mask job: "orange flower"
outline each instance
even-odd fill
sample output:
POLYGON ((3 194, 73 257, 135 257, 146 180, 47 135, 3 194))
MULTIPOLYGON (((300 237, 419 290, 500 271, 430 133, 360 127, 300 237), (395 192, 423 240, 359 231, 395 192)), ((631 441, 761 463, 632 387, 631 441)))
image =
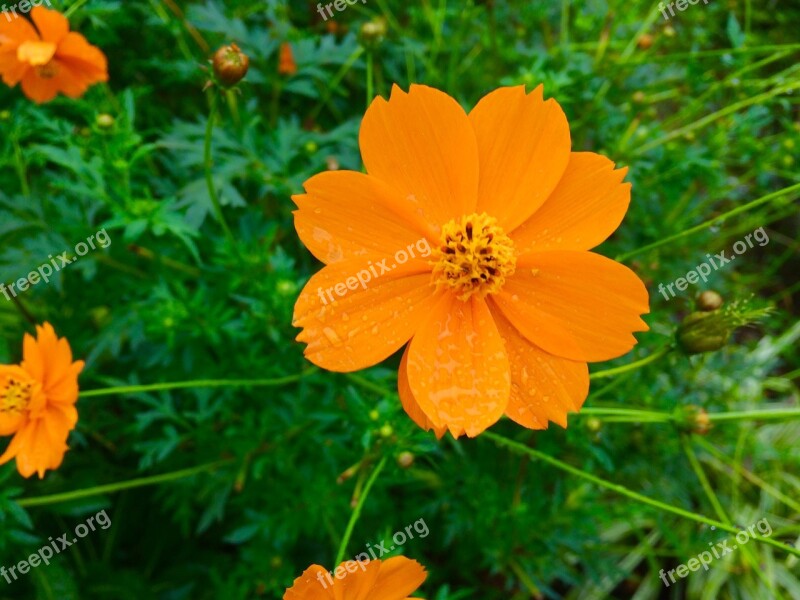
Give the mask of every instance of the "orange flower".
POLYGON ((286 590, 283 600, 410 600, 407 596, 417 590, 427 576, 424 568, 418 562, 402 557, 395 557, 384 561, 376 560, 359 562, 355 561, 347 561, 338 566, 332 574, 319 565, 312 565, 295 581, 292 587, 286 590))
POLYGON ((279 52, 279 64, 278 71, 280 74, 293 75, 298 71, 291 46, 287 41, 281 44, 279 52))
POLYGON ((81 34, 69 31, 69 22, 61 13, 37 5, 30 11, 35 27, 25 18, 0 19, 0 74, 7 85, 13 87, 20 83, 23 91, 27 97, 38 103, 49 102, 60 92, 71 98, 81 97, 92 84, 108 81, 107 63, 105 55, 97 48, 89 44, 81 34))
POLYGON ((15 457, 19 473, 27 479, 36 471, 42 479, 46 470, 59 468, 67 448, 66 442, 69 434, 79 418, 75 406, 78 396, 78 376, 84 365, 83 361, 73 362, 70 346, 65 338, 59 339, 51 325, 46 322, 41 326, 37 326, 37 340, 26 333, 23 343, 23 362, 19 365, 0 365, 0 436, 15 435, 0 459, 2 465, 15 457))
POLYGON ((370 106, 361 125, 360 148, 368 174, 344 171, 321 173, 305 182, 306 194, 296 196, 295 226, 302 241, 326 266, 310 279, 295 305, 294 324, 303 329, 297 339, 308 344, 305 353, 309 361, 332 371, 355 371, 383 361, 408 342, 398 373, 399 396, 406 411, 421 427, 444 434, 476 436, 505 414, 527 428, 543 429, 552 421, 566 428, 568 412, 580 410, 589 390, 587 363, 625 355, 637 342, 631 333, 648 329, 639 316, 649 311, 647 290, 629 268, 590 251, 618 228, 629 205, 631 184, 621 183, 628 169, 615 170, 611 160, 590 152, 572 152, 568 120, 555 100, 544 101, 541 85, 528 95, 522 86, 498 89, 484 97, 468 115, 450 96, 426 86, 412 85, 409 94, 395 86, 389 101, 379 97, 370 106))

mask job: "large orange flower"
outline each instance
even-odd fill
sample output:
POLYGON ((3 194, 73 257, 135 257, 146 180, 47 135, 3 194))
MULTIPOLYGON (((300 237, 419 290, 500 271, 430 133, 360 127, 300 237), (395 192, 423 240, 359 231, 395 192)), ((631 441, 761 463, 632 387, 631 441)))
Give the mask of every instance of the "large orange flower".
POLYGON ((322 567, 314 564, 304 572, 285 593, 283 600, 413 600, 407 596, 415 591, 426 579, 426 571, 418 562, 402 557, 394 557, 384 561, 374 560, 367 562, 347 561, 338 566, 331 574, 322 567))
POLYGON ((91 84, 108 81, 107 61, 105 55, 97 48, 89 44, 81 34, 69 31, 69 22, 61 13, 37 5, 30 11, 34 26, 25 18, 0 19, 0 74, 7 85, 13 87, 20 83, 23 91, 30 99, 38 103, 50 101, 60 92, 73 99, 82 96, 91 84))
POLYGON ((588 250, 603 242, 620 224, 630 201, 630 184, 621 183, 628 169, 615 170, 612 161, 591 152, 572 152, 568 120, 555 100, 544 101, 541 86, 528 95, 522 87, 501 88, 489 94, 468 114, 450 96, 426 86, 412 85, 408 94, 395 86, 389 101, 377 97, 360 125, 360 148, 368 174, 343 171, 322 173, 305 182, 306 194, 296 196, 295 226, 303 242, 326 266, 309 281, 295 305, 294 324, 303 329, 297 339, 308 344, 305 353, 311 362, 332 371, 353 371, 381 362, 409 341, 398 374, 400 398, 406 411, 422 428, 474 437, 504 415, 533 430, 547 427, 549 420, 566 427, 566 413, 580 409, 588 393, 588 363, 625 355, 637 343, 631 332, 648 329, 639 316, 649 311, 648 294, 641 280, 627 267, 588 250))
POLYGON ((19 365, 0 365, 0 436, 15 435, 0 459, 2 465, 15 457, 18 470, 22 476, 29 477, 35 472, 42 478, 46 470, 59 468, 67 448, 66 443, 69 433, 76 425, 78 416, 75 406, 78 396, 78 376, 84 365, 83 361, 73 361, 70 346, 66 339, 58 337, 49 322, 37 327, 37 340, 26 333, 23 343, 23 362, 19 365))

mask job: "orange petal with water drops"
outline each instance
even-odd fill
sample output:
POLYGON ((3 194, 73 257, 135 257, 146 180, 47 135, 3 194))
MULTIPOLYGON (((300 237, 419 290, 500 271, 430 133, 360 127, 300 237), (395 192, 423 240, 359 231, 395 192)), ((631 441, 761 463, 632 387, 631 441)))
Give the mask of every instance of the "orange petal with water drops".
POLYGON ((304 354, 313 363, 328 370, 346 372, 358 370, 377 364, 394 353, 413 336, 433 302, 433 288, 431 284, 430 265, 421 260, 411 261, 392 269, 388 260, 376 268, 376 264, 364 257, 341 261, 325 267, 311 278, 303 290, 295 306, 293 324, 304 329, 297 337, 298 341, 308 344, 304 354), (379 274, 362 285, 358 283, 358 275, 364 280, 372 268, 379 274), (336 289, 343 292, 341 296, 336 293, 336 289))
POLYGON ((546 429, 550 420, 563 427, 567 427, 567 413, 579 410, 588 395, 589 387, 588 364, 558 357, 542 350, 526 339, 490 301, 489 305, 500 333, 505 343, 511 370, 511 391, 506 415, 516 422, 531 429, 546 429))
POLYGON ((373 253, 394 257, 396 253, 413 251, 415 255, 423 258, 431 253, 431 246, 426 236, 434 237, 436 233, 403 197, 375 177, 351 171, 337 171, 318 174, 304 183, 307 194, 292 196, 299 209, 294 212, 295 228, 306 247, 323 263, 328 264, 373 253))
POLYGON ((377 581, 369 596, 369 600, 405 600, 408 595, 416 591, 425 580, 427 576, 425 569, 418 562, 401 556, 382 561, 377 581))
POLYGON ((434 426, 438 428, 446 426, 455 438, 464 433, 473 438, 496 422, 502 415, 508 403, 510 384, 509 363, 502 340, 485 301, 475 296, 464 302, 449 293, 443 293, 433 307, 428 309, 426 317, 410 344, 407 365, 408 378, 411 390, 419 406, 434 426))
POLYGON ((614 163, 604 156, 588 152, 571 153, 568 166, 556 188, 541 207, 519 227, 510 233, 518 253, 522 254, 533 251, 554 250, 588 250, 597 246, 609 237, 619 226, 629 206, 631 184, 622 182, 628 168, 614 170, 614 163))
POLYGON ((547 352, 572 360, 590 362, 607 360, 626 354, 637 342, 632 333, 649 329, 639 316, 649 312, 648 293, 639 277, 627 267, 603 256, 589 252, 567 251, 545 251, 518 256, 516 272, 506 283, 502 291, 492 298, 513 325, 529 340, 547 352))
POLYGON ((291 588, 287 589, 282 600, 334 600, 333 587, 327 578, 328 571, 324 567, 317 565, 312 565, 295 580, 291 588), (323 586, 323 582, 326 583, 327 587, 323 586))
POLYGON ((422 85, 411 85, 409 94, 394 85, 389 102, 378 96, 371 104, 362 121, 359 139, 363 160, 369 174, 380 179, 393 188, 434 226, 439 227, 451 219, 474 212, 477 198, 479 165, 476 138, 465 111, 453 98, 438 90, 422 85))
POLYGON ((446 426, 438 427, 430 421, 415 399, 409 383, 407 365, 408 359, 409 345, 407 345, 402 357, 398 372, 398 392, 401 403, 408 416, 419 426, 423 429, 427 431, 433 430, 437 438, 441 439, 447 430, 446 426))
POLYGON ((66 36, 69 31, 69 24, 68 20, 64 15, 57 11, 48 9, 41 6, 37 6, 32 9, 31 14, 32 19, 43 41, 57 44, 66 36))
POLYGON ((485 212, 497 218, 500 225, 507 233, 521 224, 542 205, 561 179, 569 161, 571 142, 568 122, 559 104, 553 98, 544 102, 542 85, 527 95, 523 86, 500 88, 486 95, 469 114, 478 142, 480 169, 480 176, 477 212, 485 212))

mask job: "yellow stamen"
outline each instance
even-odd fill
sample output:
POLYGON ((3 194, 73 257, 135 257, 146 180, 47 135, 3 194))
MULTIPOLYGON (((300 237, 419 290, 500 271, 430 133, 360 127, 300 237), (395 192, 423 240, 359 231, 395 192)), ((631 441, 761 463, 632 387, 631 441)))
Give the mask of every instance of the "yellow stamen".
POLYGON ((457 220, 452 220, 442 227, 442 246, 432 254, 434 281, 437 287, 449 287, 456 291, 460 300, 464 301, 474 294, 484 297, 488 294, 497 293, 502 287, 506 278, 514 273, 516 266, 516 257, 512 241, 498 225, 496 219, 484 213, 464 216, 457 220))
POLYGON ((32 396, 32 383, 10 375, 0 377, 0 412, 5 413, 13 413, 17 414, 27 409, 32 396))

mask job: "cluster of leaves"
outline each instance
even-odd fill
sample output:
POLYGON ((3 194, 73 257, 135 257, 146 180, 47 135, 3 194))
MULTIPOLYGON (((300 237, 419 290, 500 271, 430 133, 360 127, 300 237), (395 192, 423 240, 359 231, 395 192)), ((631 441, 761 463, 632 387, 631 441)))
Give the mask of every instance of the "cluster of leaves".
MULTIPOLYGON (((797 181, 795 156, 800 145, 798 7, 717 2, 695 5, 666 22, 654 6, 611 0, 584 3, 495 0, 455 2, 369 0, 322 21, 313 2, 213 0, 203 2, 91 0, 73 13, 71 23, 109 56, 111 84, 94 88, 82 99, 34 106, 16 90, 0 89, 0 276, 7 284, 103 228, 113 241, 11 301, 0 298, 0 363, 16 362, 30 321, 50 321, 87 363, 82 389, 201 379, 286 379, 275 387, 203 387, 84 398, 65 464, 42 481, 22 481, 11 464, 0 469, 0 565, 10 566, 104 507, 113 523, 11 586, 0 580, 0 598, 276 598, 310 563, 331 565, 358 494, 380 456, 392 458, 368 497, 348 550, 351 555, 423 518, 431 535, 411 540, 401 551, 429 568, 425 598, 658 598, 665 592, 658 575, 704 550, 721 533, 626 500, 481 439, 438 442, 405 417, 395 391, 396 358, 355 377, 309 370, 291 323, 293 301, 317 265, 293 232, 290 197, 310 175, 329 168, 361 169, 356 137, 368 94, 419 81, 445 90, 468 107, 498 85, 545 83, 545 96, 557 98, 570 119, 574 149, 598 151, 629 167, 634 201, 622 227, 600 251, 609 256, 630 253, 797 181), (250 56, 251 70, 238 92, 227 93, 213 131, 213 179, 235 239, 223 237, 206 187, 204 149, 209 110, 207 59, 217 46, 234 41, 250 56), (18 500, 196 467, 211 466, 165 484, 24 509, 18 500), (284 42, 291 46, 298 71, 280 74, 277 53, 284 42)), ((655 291, 760 226, 772 240, 708 281, 727 301, 753 294, 777 308, 759 329, 747 329, 722 351, 690 359, 676 353, 637 371, 594 383, 587 407, 633 407, 666 412, 692 405, 718 412, 797 406, 797 304, 797 210, 787 195, 655 250, 638 253, 630 263, 652 290, 651 330, 622 365, 667 345, 692 303, 693 289, 667 301, 655 291)), ((797 540, 800 492, 798 424, 743 420, 719 424, 702 440, 691 440, 669 423, 631 423, 573 414, 569 429, 529 432, 504 422, 495 429, 573 465, 667 503, 717 518, 690 456, 694 454, 732 522, 744 526, 768 517, 777 540, 797 540)), ((772 548, 751 544, 751 554, 740 552, 670 588, 671 597, 728 598, 800 597, 797 562, 772 548)))

